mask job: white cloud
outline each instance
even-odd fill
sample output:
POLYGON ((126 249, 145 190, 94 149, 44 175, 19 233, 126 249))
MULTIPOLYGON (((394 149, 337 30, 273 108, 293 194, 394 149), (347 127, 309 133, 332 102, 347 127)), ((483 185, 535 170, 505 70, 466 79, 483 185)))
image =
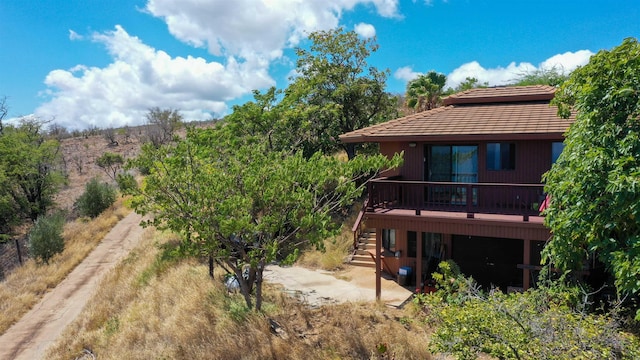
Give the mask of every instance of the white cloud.
POLYGON ((360 23, 356 25, 355 24, 354 30, 357 34, 364 38, 371 38, 375 36, 376 34, 376 30, 374 26, 370 24, 364 23, 360 23))
POLYGON ((103 68, 79 65, 67 70, 53 70, 46 76, 45 83, 49 88, 46 93, 51 99, 36 110, 34 114, 45 119, 55 117, 57 123, 71 129, 82 128, 91 125, 102 127, 118 127, 127 124, 140 124, 144 119, 144 115, 150 107, 179 108, 187 120, 204 120, 224 113, 227 109, 226 101, 242 96, 253 89, 267 87, 274 83, 267 73, 267 67, 262 63, 239 62, 233 57, 228 57, 225 64, 209 62, 202 58, 190 57, 171 57, 165 52, 146 45, 138 38, 130 35, 119 25, 113 31, 94 34, 91 40, 104 44, 113 59, 112 63, 103 68))
POLYGON ((570 52, 566 52, 562 54, 557 54, 546 60, 540 64, 540 68, 545 69, 553 69, 553 68, 566 74, 570 72, 579 66, 585 65, 589 60, 594 53, 588 50, 580 50, 574 53, 570 52))
POLYGON ((222 0, 149 0, 146 7, 147 11, 153 15, 162 18, 167 24, 170 32, 179 40, 198 47, 206 47, 210 53, 218 56, 231 55, 250 61, 270 61, 281 56, 284 48, 295 46, 310 32, 318 30, 326 30, 337 27, 343 12, 350 10, 359 5, 374 6, 379 15, 385 17, 398 17, 398 0, 333 0, 319 1, 279 0, 238 0, 234 1, 222 0))
POLYGON ((83 36, 79 34, 73 30, 69 29, 69 39, 73 41, 74 40, 83 40, 83 36))
POLYGON ((550 69, 554 67, 558 70, 567 73, 573 71, 576 67, 587 64, 590 57, 593 53, 588 50, 581 50, 574 53, 570 52, 553 56, 539 64, 537 67, 530 63, 524 62, 518 64, 511 62, 507 67, 487 68, 482 67, 477 61, 466 63, 457 68, 447 75, 447 81, 446 88, 450 87, 454 88, 462 82, 468 77, 475 77, 481 83, 488 83, 489 86, 504 85, 512 82, 525 74, 533 72, 537 70, 550 69))
MULTIPOLYGON (((118 26, 112 31, 83 36, 69 29, 69 40, 89 39, 104 45, 113 59, 110 64, 102 68, 80 65, 67 69, 58 69, 50 72, 44 81, 48 88, 43 94, 48 100, 35 111, 36 115, 45 118, 55 117, 58 123, 72 129, 95 125, 102 127, 141 123, 149 106, 178 108, 190 120, 203 119, 224 114, 228 109, 227 102, 249 94, 252 89, 262 89, 275 84, 269 73, 270 66, 286 59, 283 55, 285 49, 297 46, 309 32, 336 28, 344 12, 352 10, 357 6, 371 7, 381 17, 399 17, 397 0, 332 0, 308 2, 296 0, 148 0, 144 11, 165 21, 171 34, 181 41, 194 46, 204 48, 221 59, 216 63, 197 57, 172 57, 164 51, 150 47, 118 26)), ((361 36, 376 34, 373 26, 361 23, 361 36)))
POLYGON ((394 78, 408 82, 416 78, 422 74, 423 73, 413 71, 412 67, 408 66, 407 66, 397 69, 394 73, 394 78))

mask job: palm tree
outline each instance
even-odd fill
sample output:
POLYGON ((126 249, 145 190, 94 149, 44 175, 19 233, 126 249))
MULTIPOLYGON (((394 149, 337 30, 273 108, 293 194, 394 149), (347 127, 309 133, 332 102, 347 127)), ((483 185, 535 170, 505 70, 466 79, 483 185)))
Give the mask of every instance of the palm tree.
POLYGON ((431 71, 426 74, 421 75, 408 83, 406 95, 407 101, 407 106, 414 109, 418 112, 432 109, 439 106, 444 86, 446 82, 446 77, 444 74, 431 71))

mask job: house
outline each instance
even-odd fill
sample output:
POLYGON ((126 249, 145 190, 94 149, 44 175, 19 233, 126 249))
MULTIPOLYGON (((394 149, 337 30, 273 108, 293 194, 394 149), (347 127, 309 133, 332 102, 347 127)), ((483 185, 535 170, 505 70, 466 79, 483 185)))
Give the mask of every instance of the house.
POLYGON ((420 289, 441 260, 453 259, 465 275, 471 276, 483 286, 497 286, 504 290, 525 289, 531 286, 540 267, 540 252, 550 235, 549 229, 545 227, 539 210, 546 198, 541 178, 563 150, 563 134, 574 119, 562 119, 557 116, 557 109, 549 104, 556 90, 550 86, 521 86, 471 89, 445 98, 443 107, 407 116, 344 134, 339 137, 344 143, 379 143, 380 153, 390 156, 404 151, 404 165, 369 182, 367 203, 361 217, 367 228, 375 229, 375 249, 369 249, 376 263, 377 281, 379 285, 381 268, 391 274, 399 274, 420 289))

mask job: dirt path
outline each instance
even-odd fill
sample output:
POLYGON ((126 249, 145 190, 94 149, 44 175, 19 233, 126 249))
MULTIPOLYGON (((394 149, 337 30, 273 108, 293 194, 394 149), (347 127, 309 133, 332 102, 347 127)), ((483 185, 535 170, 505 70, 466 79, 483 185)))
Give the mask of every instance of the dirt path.
MULTIPOLYGON (((138 225, 142 217, 132 212, 117 224, 105 237, 101 243, 55 288, 45 295, 43 299, 0 337, 0 360, 19 359, 42 359, 48 347, 56 341, 66 327, 78 316, 104 276, 113 267, 137 245, 144 230, 138 225)), ((267 281, 283 285, 286 291, 290 291, 311 305, 319 305, 349 301, 373 301, 375 297, 375 273, 374 269, 351 267, 345 272, 338 274, 295 267, 269 266, 264 273, 267 281), (339 275, 345 280, 337 279, 335 275, 339 275)), ((411 296, 411 292, 397 285, 395 281, 382 279, 382 301, 388 304, 397 306, 411 296)))
POLYGON ((115 264, 135 247, 144 231, 139 225, 141 217, 135 213, 131 213, 117 224, 105 237, 101 243, 55 288, 45 295, 43 299, 0 337, 0 360, 11 359, 42 359, 47 349, 60 335, 67 325, 71 323, 82 310, 102 278, 115 264))

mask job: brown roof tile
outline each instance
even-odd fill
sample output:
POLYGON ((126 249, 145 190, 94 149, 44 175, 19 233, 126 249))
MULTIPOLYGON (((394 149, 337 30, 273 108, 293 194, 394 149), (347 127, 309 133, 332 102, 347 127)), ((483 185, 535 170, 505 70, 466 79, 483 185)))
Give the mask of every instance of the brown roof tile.
POLYGON ((471 138, 475 137, 494 138, 522 137, 539 138, 552 136, 559 137, 564 133, 573 119, 565 120, 557 117, 557 108, 548 104, 556 89, 549 86, 528 86, 526 87, 505 87, 481 89, 474 89, 453 95, 449 97, 454 99, 451 105, 446 106, 400 118, 344 134, 339 137, 344 142, 374 142, 403 140, 410 141, 427 140, 431 138, 471 138), (478 100, 475 102, 468 102, 472 99, 478 100))

